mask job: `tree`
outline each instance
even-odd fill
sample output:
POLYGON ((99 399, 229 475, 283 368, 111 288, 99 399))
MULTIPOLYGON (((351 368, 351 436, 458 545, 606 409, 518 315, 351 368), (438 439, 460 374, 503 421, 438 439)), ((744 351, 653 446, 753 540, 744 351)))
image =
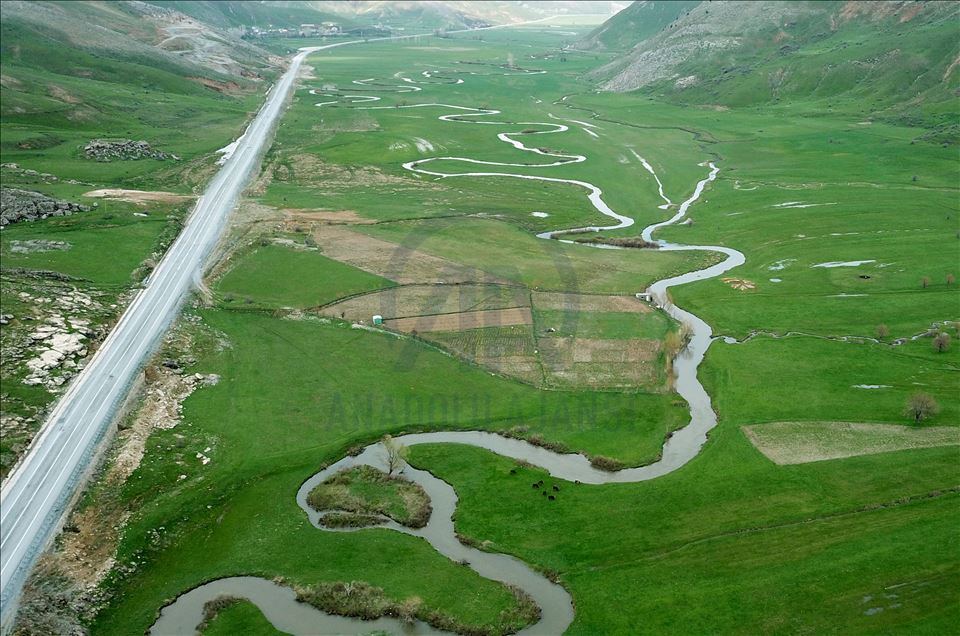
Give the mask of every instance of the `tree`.
POLYGON ((944 352, 948 350, 950 346, 950 335, 945 332, 941 332, 935 336, 933 340, 933 347, 936 351, 940 353, 944 352))
POLYGON ((665 336, 664 348, 670 360, 674 357, 682 350, 685 345, 683 338, 679 332, 671 330, 665 336))
POLYGON ((878 339, 882 339, 888 337, 890 333, 889 327, 885 324, 879 324, 876 328, 875 332, 878 339))
POLYGON ((954 284, 956 280, 955 276, 952 274, 947 274, 946 279, 946 284, 949 286, 954 284))
POLYGON ((926 289, 929 286, 930 282, 930 278, 926 276, 925 276, 921 278, 921 284, 922 288, 926 289))
POLYGON ((388 474, 392 474, 402 468, 405 463, 408 456, 408 448, 400 442, 396 440, 389 435, 385 435, 382 441, 382 443, 387 453, 388 474))
POLYGON ((939 413, 940 409, 939 405, 931 395, 921 392, 917 392, 910 396, 908 400, 904 411, 904 415, 913 419, 915 423, 919 423, 923 420, 933 416, 939 413))

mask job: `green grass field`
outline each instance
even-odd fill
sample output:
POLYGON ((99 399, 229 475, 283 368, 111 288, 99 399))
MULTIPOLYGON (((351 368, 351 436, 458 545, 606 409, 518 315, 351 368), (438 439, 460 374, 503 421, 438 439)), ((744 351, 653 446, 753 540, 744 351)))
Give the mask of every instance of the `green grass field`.
POLYGON ((6 417, 26 419, 23 426, 5 429, 0 444, 0 473, 5 474, 21 454, 34 433, 43 423, 46 410, 60 393, 41 386, 22 384, 29 373, 27 362, 33 355, 30 334, 50 317, 86 320, 92 336, 99 337, 116 318, 130 291, 139 285, 168 245, 175 239, 188 209, 188 205, 153 205, 147 208, 124 202, 102 201, 97 208, 73 215, 5 226, 0 237, 0 313, 15 317, 3 327, 2 341, 4 352, 0 372, 3 389, 2 413, 6 417), (67 307, 59 304, 60 297, 76 293, 83 294, 91 303, 85 307, 67 307))
POLYGON ((0 242, 0 312, 17 317, 4 326, 4 354, 0 368, 3 385, 2 415, 6 423, 0 448, 0 473, 5 474, 45 419, 46 410, 60 392, 22 384, 31 350, 29 334, 46 319, 64 309, 56 304, 57 296, 78 291, 96 300, 97 309, 71 315, 89 322, 92 349, 119 315, 131 292, 147 275, 176 236, 192 204, 151 203, 147 205, 83 197, 88 191, 107 188, 175 191, 184 195, 201 191, 216 170, 216 151, 238 137, 262 100, 263 81, 276 77, 276 70, 260 65, 264 58, 237 50, 252 77, 238 81, 148 47, 165 37, 133 6, 74 2, 5 7, 0 28, 0 63, 3 69, 0 91, 0 157, 3 187, 37 191, 48 196, 95 207, 91 212, 4 226, 0 242), (153 148, 180 158, 100 161, 85 157, 83 145, 95 138, 146 140, 153 148), (23 292, 48 300, 46 304, 22 301, 23 292), (59 244, 57 249, 32 249, 39 242, 59 244), (66 276, 68 281, 54 282, 50 276, 66 276), (34 274, 35 269, 54 274, 34 274))
POLYGON ((256 606, 248 601, 239 601, 219 611, 217 615, 202 632, 204 636, 234 636, 239 633, 260 636, 278 636, 285 633, 275 629, 256 606))
MULTIPOLYGON (((740 427, 751 423, 832 421, 908 424, 903 404, 915 390, 930 393, 943 408, 923 426, 960 426, 960 344, 937 354, 928 338, 891 344, 960 315, 960 290, 946 278, 957 265, 957 152, 920 140, 926 130, 879 123, 861 127, 856 109, 820 113, 815 102, 724 110, 667 104, 648 95, 597 93, 581 74, 603 62, 605 54, 557 51, 571 37, 542 26, 412 42, 368 43, 312 56, 313 78, 297 91, 250 196, 263 206, 297 211, 350 211, 375 222, 352 230, 466 265, 533 289, 633 295, 656 280, 716 262, 710 253, 604 250, 537 239, 535 232, 602 222, 580 188, 505 178, 426 178, 402 169, 401 163, 433 155, 521 163, 540 159, 497 140, 498 131, 569 119, 594 122, 597 138, 574 122, 566 133, 535 137, 537 145, 588 156, 586 162, 553 168, 522 167, 509 170, 590 181, 603 189, 607 204, 638 222, 610 235, 635 236, 645 224, 670 217, 653 178, 631 151, 650 162, 674 205, 687 198, 714 160, 721 174, 689 212, 694 224, 664 229, 656 238, 736 247, 747 263, 727 275, 757 284, 743 292, 715 278, 672 290, 673 299, 728 336, 759 335, 741 344, 713 343, 699 372, 721 422, 699 455, 677 472, 644 483, 598 486, 561 482, 556 501, 549 502, 528 487, 545 472, 466 446, 417 446, 410 461, 454 485, 460 500, 455 525, 461 535, 555 575, 575 599, 576 619, 568 633, 947 633, 959 619, 957 446, 904 450, 780 467, 756 449, 740 427), (502 109, 506 127, 439 121, 443 108, 360 110, 367 103, 318 108, 306 89, 327 85, 384 98, 385 105, 439 102, 502 109), (428 68, 464 84, 424 84, 420 94, 351 83, 366 77, 401 87, 428 68), (872 337, 881 322, 891 331, 882 343, 833 339, 840 336, 872 337), (507 58, 546 74, 503 75, 507 58), (813 267, 821 263, 868 260, 856 267, 813 267)), ((259 244, 242 252, 214 287, 218 304, 190 312, 222 342, 199 349, 188 372, 217 373, 222 379, 187 398, 178 428, 152 432, 142 465, 116 496, 130 513, 116 558, 137 567, 112 571, 100 586, 109 602, 90 624, 91 634, 142 633, 165 602, 202 581, 233 575, 281 576, 292 584, 365 580, 398 601, 412 596, 466 624, 492 626, 515 601, 507 589, 443 558, 421 540, 381 529, 339 535, 312 528, 293 498, 302 481, 352 448, 401 431, 523 428, 547 441, 635 465, 656 460, 666 434, 689 421, 687 407, 676 394, 639 391, 542 390, 491 373, 416 341, 351 328, 342 321, 280 318, 277 307, 306 308, 393 283, 309 250, 259 244)), ((662 338, 675 326, 664 314, 578 313, 576 336, 662 338)), ((263 617, 247 605, 227 609, 209 629, 264 634, 263 617)), ((538 310, 534 324, 569 323, 561 311, 538 310)), ((447 161, 427 165, 440 171, 462 171, 465 165, 447 161)), ((89 505, 109 495, 95 487, 89 505)))
POLYGON ((325 257, 313 251, 305 251, 282 245, 268 245, 257 248, 226 274, 219 283, 217 289, 230 304, 242 303, 259 307, 275 307, 279 306, 304 308, 322 305, 342 297, 392 286, 390 281, 325 257))

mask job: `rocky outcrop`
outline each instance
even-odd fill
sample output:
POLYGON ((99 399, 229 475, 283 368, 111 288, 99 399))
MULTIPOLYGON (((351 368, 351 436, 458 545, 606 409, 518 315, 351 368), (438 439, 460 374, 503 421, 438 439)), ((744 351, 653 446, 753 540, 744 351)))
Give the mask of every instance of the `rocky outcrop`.
MULTIPOLYGON (((21 325, 25 329, 15 329, 9 333, 18 335, 4 340, 5 364, 14 363, 25 371, 22 384, 42 386, 52 392, 57 392, 83 367, 83 359, 88 355, 88 340, 98 335, 92 324, 94 316, 104 308, 90 295, 75 287, 62 290, 56 297, 34 294, 24 291, 18 293, 18 301, 43 308, 43 318, 39 320, 35 318, 21 325)), ((13 316, 6 316, 8 324, 13 320, 13 316)))
POLYGON ((21 167, 16 163, 2 163, 0 166, 3 172, 15 177, 19 180, 25 180, 40 181, 48 183, 57 182, 59 178, 52 174, 29 169, 25 169, 21 167))
POLYGON ((781 26, 819 15, 825 22, 828 9, 814 3, 738 2, 702 3, 656 34, 642 40, 625 56, 617 58, 591 74, 594 78, 607 80, 601 85, 605 90, 630 91, 666 80, 678 81, 677 89, 697 84, 703 78, 680 71, 685 64, 693 64, 711 69, 707 61, 725 52, 730 55, 739 48, 757 41, 770 41, 781 26))
POLYGON ((18 222, 28 222, 55 216, 67 216, 79 212, 89 211, 91 207, 70 202, 55 199, 38 192, 11 188, 1 188, 0 193, 0 226, 18 222))
POLYGON ((127 139, 113 140, 93 139, 84 146, 84 153, 87 158, 103 162, 118 160, 136 160, 148 158, 157 160, 180 159, 176 155, 154 150, 149 143, 143 140, 135 141, 127 139))

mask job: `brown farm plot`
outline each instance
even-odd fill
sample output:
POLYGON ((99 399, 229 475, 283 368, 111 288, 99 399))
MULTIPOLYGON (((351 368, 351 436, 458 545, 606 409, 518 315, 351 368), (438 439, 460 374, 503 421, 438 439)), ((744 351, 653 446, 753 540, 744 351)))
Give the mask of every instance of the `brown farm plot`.
POLYGON ((437 343, 452 352, 462 357, 497 373, 539 386, 543 385, 543 373, 541 364, 536 354, 532 328, 528 325, 510 325, 512 326, 492 327, 446 332, 430 332, 424 335, 424 339, 437 343))
POLYGON ((652 311, 651 307, 633 296, 615 295, 602 295, 556 292, 532 292, 533 302, 537 309, 546 310, 568 310, 598 312, 627 312, 646 313, 652 311))
POLYGON ((653 339, 627 339, 613 340, 592 338, 561 337, 557 338, 541 338, 537 343, 546 378, 547 385, 562 388, 577 386, 597 388, 642 388, 655 391, 663 384, 660 378, 663 365, 660 361, 661 341, 653 339))
POLYGON ((405 246, 371 237, 351 230, 341 225, 324 225, 314 229, 313 236, 325 256, 354 266, 365 271, 379 275, 402 284, 476 282, 504 282, 481 270, 473 268, 405 246))
POLYGON ((378 314, 388 319, 483 310, 529 306, 529 293, 525 288, 508 286, 463 284, 459 285, 406 285, 348 298, 322 308, 321 313, 326 316, 354 321, 370 319, 372 315, 378 314))
POLYGON ((495 309, 392 319, 383 321, 386 325, 394 329, 405 332, 460 331, 481 328, 532 324, 532 316, 529 307, 517 307, 508 309, 495 309))

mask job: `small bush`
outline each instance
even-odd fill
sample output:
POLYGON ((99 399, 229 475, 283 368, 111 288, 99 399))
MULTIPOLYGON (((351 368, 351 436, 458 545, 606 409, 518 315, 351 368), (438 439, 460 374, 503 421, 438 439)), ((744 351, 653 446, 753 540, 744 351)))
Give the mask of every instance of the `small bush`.
POLYGON ((934 350, 940 353, 947 351, 950 347, 951 341, 950 335, 945 332, 941 332, 934 337, 932 342, 934 350))
POLYGON ((203 618, 201 622, 197 627, 197 631, 201 633, 205 631, 213 620, 218 616, 221 611, 243 600, 241 598, 229 595, 221 595, 205 603, 203 607, 203 618))
POLYGON ((380 516, 387 517, 403 525, 414 528, 424 527, 429 521, 432 511, 429 497, 421 486, 403 478, 389 475, 369 466, 358 466, 337 473, 312 490, 307 497, 308 504, 316 511, 337 511, 324 517, 322 523, 330 527, 359 527, 380 521, 380 516))
POLYGON ((602 244, 611 245, 628 248, 643 249, 657 249, 661 246, 658 243, 645 240, 641 237, 610 237, 598 236, 596 237, 584 238, 576 239, 576 242, 587 244, 602 244))
POLYGON ((940 406, 932 396, 923 392, 916 392, 909 397, 904 410, 904 415, 912 419, 917 424, 938 414, 940 410, 940 406))
POLYGON ((615 472, 623 468, 623 464, 620 460, 600 455, 590 457, 590 463, 594 468, 610 472, 615 472))
POLYGON ((321 525, 328 528, 354 528, 367 527, 380 524, 383 520, 381 517, 373 515, 353 513, 349 512, 332 512, 321 517, 320 522, 321 525))

